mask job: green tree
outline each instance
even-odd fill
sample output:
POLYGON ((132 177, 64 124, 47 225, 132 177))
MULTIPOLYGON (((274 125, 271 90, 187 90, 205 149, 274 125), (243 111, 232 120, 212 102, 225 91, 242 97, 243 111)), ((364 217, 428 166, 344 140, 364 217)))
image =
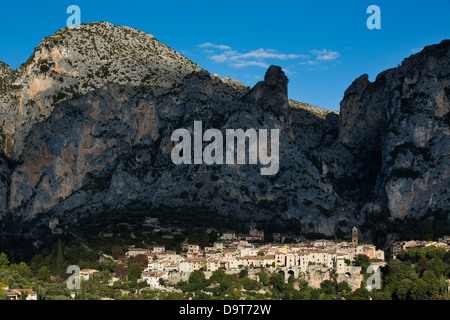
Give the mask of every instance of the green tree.
POLYGON ((129 266, 128 271, 128 279, 130 282, 137 283, 138 279, 140 279, 142 272, 141 266, 137 263, 133 263, 129 266))
POLYGON ((196 270, 190 274, 188 281, 187 290, 190 291, 199 291, 205 289, 207 284, 206 283, 206 278, 204 272, 201 270, 196 270))
POLYGON ((346 281, 342 281, 342 282, 337 283, 337 292, 338 292, 344 295, 351 292, 352 291, 349 285, 346 281))
POLYGON ((246 278, 248 275, 248 268, 244 268, 240 271, 239 276, 239 278, 246 278))
POLYGON ((320 284, 321 290, 322 292, 326 294, 331 295, 336 294, 336 284, 331 280, 325 280, 320 284))
POLYGON ((444 248, 440 248, 433 246, 427 246, 429 247, 424 247, 420 249, 425 253, 425 256, 429 259, 431 259, 436 258, 441 260, 445 257, 446 253, 446 251, 444 248))
POLYGON ((315 296, 316 298, 318 295, 319 290, 318 289, 314 289, 309 286, 307 281, 301 278, 298 282, 299 289, 296 293, 295 295, 295 299, 300 300, 313 300, 315 296))
POLYGON ((367 271, 367 269, 370 265, 370 260, 368 256, 363 254, 358 254, 355 260, 355 264, 358 266, 361 266, 361 269, 362 273, 366 273, 367 271))
POLYGON ((62 248, 61 241, 62 240, 58 239, 57 247, 57 251, 56 264, 58 271, 62 271, 63 267, 64 260, 62 248))
POLYGON ((50 270, 45 266, 43 266, 39 269, 38 274, 38 280, 45 282, 49 282, 50 280, 50 270))
POLYGON ((385 291, 381 290, 372 290, 371 295, 372 299, 375 300, 392 300, 392 297, 390 292, 386 290, 385 291))
POLYGON ((263 285, 268 286, 270 282, 270 279, 265 269, 261 269, 259 273, 258 274, 259 279, 263 285))
POLYGON ((235 277, 228 276, 224 278, 220 284, 220 286, 217 290, 217 295, 225 294, 226 293, 230 292, 236 287, 236 283, 234 281, 235 277))
POLYGON ((409 279, 404 279, 400 281, 397 287, 396 293, 396 297, 400 300, 409 300, 411 297, 411 291, 414 285, 414 283, 409 279))
POLYGON ((223 269, 219 269, 215 271, 214 271, 209 279, 211 283, 214 282, 221 283, 226 276, 225 270, 223 269))
POLYGON ((368 300, 370 297, 370 292, 365 288, 357 288, 353 293, 348 296, 351 300, 368 300))
POLYGON ((428 289, 428 284, 422 279, 418 279, 414 284, 413 288, 411 290, 411 295, 414 300, 426 300, 428 297, 427 293, 428 289))
POLYGON ((284 274, 280 273, 273 272, 270 277, 270 285, 271 285, 280 292, 283 292, 285 285, 284 274))
POLYGON ((446 270, 448 266, 442 261, 442 259, 435 257, 434 257, 427 263, 426 270, 431 270, 435 275, 438 278, 445 273, 446 270))
POLYGON ((446 287, 441 285, 441 279, 445 278, 442 275, 440 278, 436 277, 435 273, 431 270, 425 270, 422 275, 422 280, 427 284, 428 288, 428 294, 429 298, 435 300, 435 299, 439 299, 439 295, 444 293, 445 292, 444 288, 446 287))
POLYGON ((397 259, 392 259, 386 266, 386 273, 384 279, 384 285, 387 290, 392 293, 395 293, 399 284, 402 280, 409 279, 413 282, 418 279, 418 275, 414 271, 411 266, 411 262, 403 262, 397 259))
POLYGON ((34 255, 30 263, 31 271, 32 269, 33 274, 37 274, 37 273, 41 267, 45 264, 43 256, 39 254, 35 255, 34 255))
POLYGON ((18 271, 19 275, 23 278, 27 280, 31 280, 32 276, 32 272, 30 267, 24 262, 19 263, 21 264, 15 265, 11 265, 11 268, 18 271))
POLYGON ((6 254, 2 252, 0 255, 0 269, 7 268, 9 266, 10 262, 6 254))
POLYGON ((422 279, 428 283, 430 283, 437 280, 437 278, 435 274, 432 270, 425 270, 422 275, 422 279))
POLYGON ((419 248, 415 247, 414 247, 407 250, 401 250, 398 254, 398 258, 402 261, 410 261, 408 262, 414 263, 425 257, 425 251, 419 248))

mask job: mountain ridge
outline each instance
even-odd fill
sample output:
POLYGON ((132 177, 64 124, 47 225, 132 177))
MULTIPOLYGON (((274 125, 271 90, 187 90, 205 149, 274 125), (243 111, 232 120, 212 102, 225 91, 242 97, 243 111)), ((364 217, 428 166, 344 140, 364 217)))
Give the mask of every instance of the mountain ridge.
MULTIPOLYGON (((106 70, 100 62, 92 72, 94 78, 87 82, 73 82, 70 75, 62 80, 65 96, 57 95, 62 84, 38 92, 26 81, 27 94, 17 95, 19 117, 6 108, 5 101, 20 89, 11 89, 11 93, 0 92, 0 113, 2 117, 2 147, 6 156, 0 157, 0 204, 3 214, 10 213, 28 220, 42 216, 43 225, 53 216, 65 223, 74 223, 81 217, 140 201, 144 209, 170 205, 173 210, 201 207, 213 214, 242 217, 258 221, 268 221, 277 217, 297 224, 299 233, 332 236, 347 234, 354 225, 358 225, 367 239, 379 234, 390 235, 389 220, 421 219, 441 210, 448 215, 449 160, 448 153, 450 147, 448 121, 450 94, 450 41, 446 40, 406 59, 399 67, 384 71, 371 83, 366 74, 355 80, 345 92, 340 111, 335 112, 289 100, 287 91, 288 79, 280 67, 270 66, 264 79, 251 88, 232 80, 216 76, 183 60, 176 62, 166 60, 167 72, 162 71, 161 79, 154 83, 151 77, 142 82, 153 65, 163 66, 161 55, 146 70, 123 74, 123 81, 105 81, 113 74, 120 73, 122 62, 106 70), (245 165, 221 166, 214 165, 176 166, 170 161, 171 133, 177 128, 192 130, 194 121, 202 120, 205 127, 223 130, 230 128, 276 128, 280 130, 280 170, 276 176, 263 178, 255 166, 245 165), (39 94, 42 99, 26 104, 27 97, 39 94), (16 121, 16 127, 4 123, 8 116, 16 121), (85 84, 93 90, 76 91, 85 84)), ((86 61, 81 68, 73 66, 53 49, 37 51, 26 68, 34 81, 58 83, 51 75, 77 71, 83 81, 91 77, 81 77, 83 68, 92 62, 86 61)), ((125 31, 117 35, 124 43, 133 42, 125 31)), ((174 52, 155 43, 155 50, 165 50, 173 56, 174 52)), ((94 36, 96 48, 107 46, 94 36)), ((91 53, 95 61, 103 61, 101 55, 91 53)), ((112 25, 102 23, 106 30, 116 30, 112 25)), ((94 46, 76 50, 90 52, 94 46)), ((11 85, 24 85, 14 80, 11 85)), ((153 44, 154 38, 144 37, 153 44)), ((68 52, 67 57, 78 55, 68 52)), ((137 39, 144 36, 138 32, 137 39)))

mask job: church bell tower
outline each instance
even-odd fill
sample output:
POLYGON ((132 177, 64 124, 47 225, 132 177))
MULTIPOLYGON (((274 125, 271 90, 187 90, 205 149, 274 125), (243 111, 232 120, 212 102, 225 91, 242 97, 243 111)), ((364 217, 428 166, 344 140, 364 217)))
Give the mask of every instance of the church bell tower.
POLYGON ((354 226, 352 230, 352 244, 358 245, 358 230, 356 226, 354 226))

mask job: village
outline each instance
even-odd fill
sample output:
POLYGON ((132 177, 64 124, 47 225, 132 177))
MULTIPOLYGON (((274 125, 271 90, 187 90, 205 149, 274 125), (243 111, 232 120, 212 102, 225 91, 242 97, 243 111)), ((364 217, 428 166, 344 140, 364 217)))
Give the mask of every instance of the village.
MULTIPOLYGON (((332 280, 338 283, 346 282, 351 292, 360 288, 373 289, 380 289, 375 282, 368 281, 368 275, 373 274, 386 265, 385 252, 372 244, 358 241, 358 229, 353 227, 350 241, 322 240, 298 240, 291 243, 285 243, 283 234, 273 234, 274 242, 270 243, 264 242, 264 232, 255 228, 249 230, 249 234, 240 234, 230 231, 222 233, 212 246, 201 247, 186 241, 181 244, 181 253, 166 249, 165 245, 158 244, 138 246, 131 244, 117 260, 103 254, 102 259, 114 259, 115 270, 105 284, 110 287, 118 286, 129 280, 129 269, 132 262, 138 262, 141 268, 137 282, 141 283, 141 287, 167 292, 177 292, 176 285, 182 282, 188 282, 192 273, 200 270, 204 273, 205 279, 209 279, 217 270, 222 270, 229 275, 236 275, 245 270, 249 279, 258 280, 262 269, 269 274, 276 273, 281 275, 286 283, 290 277, 306 281, 309 287, 319 289, 324 282, 332 280), (364 268, 357 260, 363 255, 368 263, 364 268)), ((431 246, 450 251, 450 237, 446 236, 438 241, 403 241, 393 243, 389 250, 394 260, 400 251, 431 246)), ((37 300, 37 294, 31 289, 14 289, 4 288, 4 295, 13 300, 17 300, 25 295, 27 300, 37 300)), ((95 278, 100 272, 94 269, 82 269, 77 276, 81 282, 95 278)), ((73 299, 78 294, 75 290, 70 295, 73 299)), ((217 232, 213 227, 206 232, 217 232)))
MULTIPOLYGON (((338 277, 338 281, 346 281, 353 291, 360 287, 363 279, 360 266, 354 266, 353 263, 359 254, 366 255, 376 268, 384 265, 384 251, 376 249, 374 245, 358 243, 357 229, 353 228, 353 242, 339 242, 328 240, 318 240, 292 244, 278 244, 274 243, 260 245, 250 242, 264 239, 264 232, 255 229, 251 230, 248 235, 238 235, 232 232, 226 232, 220 237, 220 241, 215 242, 212 247, 201 248, 197 245, 183 243, 183 255, 172 251, 166 251, 164 246, 156 245, 145 248, 130 247, 126 255, 131 258, 141 255, 147 256, 148 266, 142 271, 141 280, 147 282, 150 287, 163 288, 165 284, 173 285, 181 281, 187 281, 191 273, 198 270, 203 270, 207 279, 218 269, 224 269, 227 274, 239 273, 242 269, 247 268, 249 277, 256 278, 259 271, 264 268, 270 272, 277 272, 283 274, 286 281, 291 275, 297 278, 302 276, 311 287, 318 288, 323 281, 331 278, 332 270, 335 269, 338 277)), ((116 276, 112 281, 123 280, 116 276)))
MULTIPOLYGON (((374 274, 379 267, 385 266, 385 251, 376 248, 374 244, 358 243, 358 230, 355 226, 352 230, 352 242, 327 240, 306 240, 296 243, 285 244, 281 243, 258 244, 264 237, 264 232, 256 229, 251 229, 248 234, 237 234, 233 232, 225 232, 213 246, 204 248, 185 242, 181 245, 183 253, 177 253, 173 251, 166 251, 164 245, 155 245, 144 248, 130 247, 126 253, 127 258, 145 256, 148 261, 148 266, 142 272, 140 280, 146 282, 151 287, 160 289, 176 284, 180 281, 187 281, 191 273, 198 270, 203 270, 207 280, 217 269, 223 269, 228 274, 236 274, 247 268, 249 278, 257 279, 259 271, 264 268, 269 272, 281 273, 287 281, 290 276, 306 280, 311 288, 320 288, 321 282, 332 279, 333 269, 337 275, 337 282, 345 281, 353 291, 361 287, 364 277, 360 266, 354 265, 358 255, 366 255, 370 262, 370 268, 374 274)), ((442 247, 450 251, 450 237, 444 237, 441 242, 431 241, 403 241, 394 243, 391 248, 395 257, 400 250, 407 250, 414 247, 418 248, 428 246, 442 247)), ((82 270, 83 277, 87 279, 87 274, 96 270, 82 270)), ((117 275, 110 282, 125 280, 117 275)), ((281 240, 280 235, 276 233, 275 240, 281 240)), ((370 283, 366 288, 371 289, 370 283)))

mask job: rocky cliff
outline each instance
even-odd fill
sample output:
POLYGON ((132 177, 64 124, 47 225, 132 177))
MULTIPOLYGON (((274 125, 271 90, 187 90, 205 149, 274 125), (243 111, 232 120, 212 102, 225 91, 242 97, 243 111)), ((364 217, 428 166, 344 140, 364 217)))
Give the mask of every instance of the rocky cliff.
POLYGON ((384 205, 392 218, 420 217, 428 210, 444 209, 448 211, 449 196, 448 192, 450 168, 449 156, 450 146, 449 132, 450 82, 450 64, 449 55, 450 41, 444 41, 437 45, 426 47, 422 52, 407 59, 397 68, 388 70, 378 75, 374 83, 369 83, 366 74, 357 79, 346 92, 342 102, 339 129, 339 142, 359 154, 355 164, 359 166, 364 166, 373 173, 373 181, 372 198, 376 201, 367 203, 369 211, 384 205))
MULTIPOLYGON (((213 76, 151 36, 133 29, 95 22, 72 29, 63 29, 43 40, 28 61, 16 71, 0 63, 0 106, 3 156, 0 160, 0 211, 30 219, 43 214, 69 221, 81 216, 138 202, 148 208, 167 206, 176 210, 192 207, 207 208, 213 214, 244 217, 257 221, 268 220, 275 216, 296 220, 302 233, 318 233, 329 236, 341 236, 356 224, 362 226, 375 216, 392 219, 418 218, 439 210, 449 212, 449 154, 450 40, 431 46, 405 60, 400 67, 382 72, 372 84, 364 74, 346 90, 339 114, 289 100, 287 89, 288 80, 281 68, 273 66, 269 68, 264 79, 251 89, 236 81, 213 76), (227 129, 267 128, 280 130, 280 168, 276 176, 261 176, 257 165, 174 165, 169 155, 174 146, 170 135, 175 129, 186 128, 192 132, 194 121, 202 121, 204 130, 215 127, 223 132, 227 129)), ((367 235, 375 231, 367 229, 367 235)))

